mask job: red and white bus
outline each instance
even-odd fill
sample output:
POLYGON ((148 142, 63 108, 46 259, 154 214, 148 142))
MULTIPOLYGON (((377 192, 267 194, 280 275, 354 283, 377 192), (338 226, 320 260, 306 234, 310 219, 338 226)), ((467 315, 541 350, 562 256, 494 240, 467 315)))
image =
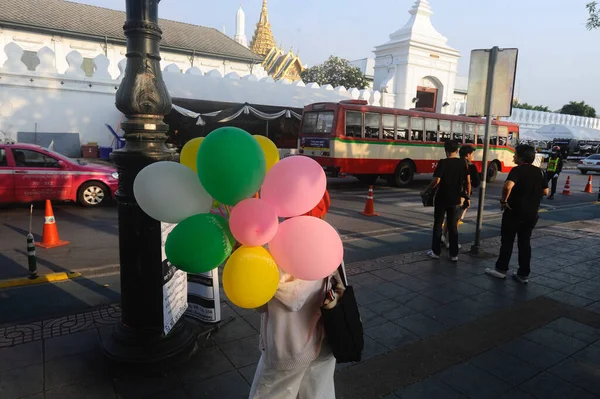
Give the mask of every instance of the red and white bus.
MULTIPOLYGON (((439 159, 445 158, 444 143, 451 138, 482 150, 486 119, 371 106, 363 100, 349 100, 338 103, 316 103, 304 107, 299 140, 299 152, 316 160, 332 175, 354 175, 364 183, 371 184, 379 177, 385 178, 392 186, 406 186, 412 181, 415 173, 433 173, 439 159)), ((513 162, 514 149, 519 139, 519 126, 512 123, 494 120, 490 137, 490 144, 488 156, 488 181, 494 181, 499 172, 507 172, 515 166, 513 162)), ((475 151, 475 163, 481 173, 483 151, 475 151)))

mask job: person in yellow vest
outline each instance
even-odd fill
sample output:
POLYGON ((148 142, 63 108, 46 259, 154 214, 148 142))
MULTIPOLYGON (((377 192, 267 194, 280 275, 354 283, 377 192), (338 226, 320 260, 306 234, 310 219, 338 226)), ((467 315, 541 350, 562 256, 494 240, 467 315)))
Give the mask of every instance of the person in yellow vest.
POLYGON ((561 150, 559 146, 552 147, 552 152, 549 158, 547 167, 546 174, 548 182, 552 181, 551 186, 551 192, 548 198, 550 200, 554 199, 554 196, 556 192, 556 188, 559 175, 562 171, 563 165, 563 161, 561 155, 561 150))

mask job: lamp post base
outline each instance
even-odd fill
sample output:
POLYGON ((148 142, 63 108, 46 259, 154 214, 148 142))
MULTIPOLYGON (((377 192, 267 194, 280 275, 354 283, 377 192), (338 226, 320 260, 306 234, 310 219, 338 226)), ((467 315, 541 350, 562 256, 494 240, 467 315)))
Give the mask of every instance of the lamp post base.
POLYGON ((163 336, 155 331, 146 331, 134 330, 124 325, 120 322, 115 326, 109 338, 104 344, 105 359, 118 366, 134 366, 138 369, 157 371, 167 370, 178 364, 183 363, 194 355, 197 350, 197 343, 196 336, 188 324, 182 319, 167 336, 163 336))

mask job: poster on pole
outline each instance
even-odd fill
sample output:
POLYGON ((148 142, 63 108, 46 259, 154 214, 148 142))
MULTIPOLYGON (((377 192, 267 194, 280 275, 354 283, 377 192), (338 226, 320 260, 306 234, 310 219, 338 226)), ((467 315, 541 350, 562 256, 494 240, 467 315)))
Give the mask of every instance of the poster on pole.
POLYGON ((177 224, 161 223, 161 255, 163 271, 163 332, 166 336, 172 329, 182 316, 188 307, 187 298, 187 273, 176 268, 167 260, 165 249, 165 245, 168 235, 177 224))
MULTIPOLYGON (((493 78, 492 100, 489 115, 499 117, 510 117, 512 112, 518 53, 518 49, 514 48, 507 49, 499 49, 497 55, 493 78)), ((489 49, 480 49, 471 51, 470 66, 467 99, 467 115, 479 117, 488 115, 485 108, 491 50, 489 49)))
POLYGON ((198 274, 188 274, 187 278, 188 290, 188 294, 187 298, 188 304, 188 308, 185 315, 205 323, 218 323, 221 319, 221 312, 218 268, 206 273, 198 274))

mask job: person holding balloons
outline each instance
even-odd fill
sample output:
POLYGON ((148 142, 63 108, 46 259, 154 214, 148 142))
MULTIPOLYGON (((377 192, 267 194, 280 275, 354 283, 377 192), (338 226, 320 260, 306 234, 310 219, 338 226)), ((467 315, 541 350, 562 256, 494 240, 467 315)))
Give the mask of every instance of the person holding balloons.
MULTIPOLYGON (((325 302, 326 279, 311 281, 298 279, 282 271, 278 288, 273 299, 260 309, 262 313, 260 343, 261 356, 251 388, 249 399, 335 399, 334 376, 336 361, 327 342, 321 320, 321 308, 325 302)), ((320 203, 306 215, 324 219, 330 203, 327 191, 320 203)))
POLYGON ((327 342, 321 317, 321 308, 335 305, 333 295, 325 301, 329 278, 343 261, 343 243, 337 231, 324 220, 330 204, 325 173, 322 167, 310 157, 294 156, 280 160, 277 146, 266 137, 253 135, 234 127, 222 127, 211 132, 207 137, 190 140, 182 150, 179 164, 172 162, 156 162, 143 169, 134 181, 134 195, 140 207, 148 216, 165 223, 177 223, 165 241, 165 254, 170 263, 185 272, 197 274, 214 270, 223 264, 223 288, 230 302, 241 309, 262 309, 260 344, 262 353, 250 394, 251 399, 294 398, 310 399, 330 399, 335 397, 333 377, 336 361, 327 342))

